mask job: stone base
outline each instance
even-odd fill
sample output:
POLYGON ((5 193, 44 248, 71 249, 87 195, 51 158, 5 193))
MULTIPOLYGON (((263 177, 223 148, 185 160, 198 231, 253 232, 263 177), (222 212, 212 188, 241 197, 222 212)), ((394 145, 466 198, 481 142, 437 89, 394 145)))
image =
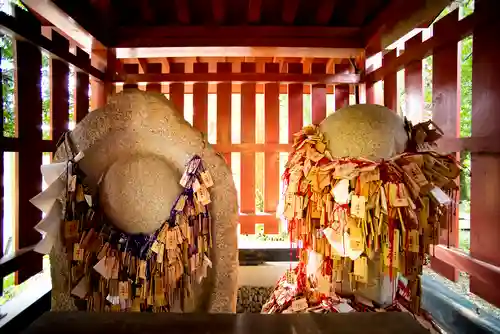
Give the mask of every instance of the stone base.
POLYGON ((238 288, 237 299, 237 313, 260 313, 263 305, 267 300, 275 287, 266 287, 246 286, 242 286, 238 288))

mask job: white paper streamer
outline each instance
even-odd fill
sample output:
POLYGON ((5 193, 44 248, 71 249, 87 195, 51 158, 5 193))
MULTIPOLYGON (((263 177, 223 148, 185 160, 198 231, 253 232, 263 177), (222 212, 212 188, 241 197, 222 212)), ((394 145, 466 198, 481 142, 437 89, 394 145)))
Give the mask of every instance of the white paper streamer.
POLYGON ((35 227, 36 230, 41 233, 43 232, 47 234, 51 234, 58 233, 61 221, 62 221, 62 204, 57 199, 48 213, 35 227))
MULTIPOLYGON (((44 181, 48 185, 47 189, 32 198, 30 202, 47 215, 34 227, 43 237, 41 241, 35 246, 34 251, 43 254, 49 254, 55 244, 63 218, 62 216, 63 210, 62 204, 58 200, 66 189, 66 180, 65 173, 71 170, 72 166, 72 162, 64 161, 41 166, 40 168, 44 181)), ((82 151, 75 156, 74 161, 78 163, 84 156, 82 151)), ((74 294, 81 294, 79 286, 84 283, 80 282, 78 286, 71 292, 74 294)))
POLYGON ((69 163, 69 167, 67 162, 57 162, 59 163, 55 163, 44 165, 42 165, 40 169, 44 180, 47 185, 49 186, 55 181, 67 170, 71 169, 71 163, 69 163))
POLYGON ((65 189, 65 183, 59 178, 53 182, 46 190, 40 193, 31 199, 30 202, 39 209, 46 214, 47 214, 65 189))
POLYGON ((55 244, 56 240, 54 235, 51 235, 45 234, 40 242, 35 246, 34 251, 38 253, 46 255, 50 253, 55 244))

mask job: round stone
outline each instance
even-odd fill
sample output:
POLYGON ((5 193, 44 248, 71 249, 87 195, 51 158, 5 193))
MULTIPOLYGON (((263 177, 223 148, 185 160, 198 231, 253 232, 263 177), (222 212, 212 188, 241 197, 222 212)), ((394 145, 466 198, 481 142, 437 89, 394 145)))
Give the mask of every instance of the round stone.
POLYGON ((105 174, 100 186, 100 200, 105 213, 115 226, 125 232, 133 234, 143 233, 148 234, 154 232, 169 217, 172 206, 181 191, 181 187, 178 183, 179 175, 166 160, 154 155, 132 155, 116 161, 110 167, 105 174))
POLYGON ((328 143, 328 148, 334 158, 352 157, 359 158, 365 158, 373 160, 388 159, 404 151, 408 139, 407 134, 404 128, 404 122, 403 118, 393 111, 383 106, 371 104, 358 104, 339 109, 334 113, 321 122, 320 128, 328 143))

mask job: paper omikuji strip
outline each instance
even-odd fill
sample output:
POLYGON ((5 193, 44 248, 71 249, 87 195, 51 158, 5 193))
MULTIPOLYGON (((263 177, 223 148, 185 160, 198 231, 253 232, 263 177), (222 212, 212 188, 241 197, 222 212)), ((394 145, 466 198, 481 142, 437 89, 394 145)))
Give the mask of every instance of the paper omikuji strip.
POLYGON ((436 129, 430 129, 431 121, 413 126, 407 122, 409 141, 406 152, 389 160, 376 162, 360 158, 333 159, 328 150, 324 137, 317 126, 307 126, 294 136, 294 148, 285 167, 282 214, 287 221, 292 243, 301 249, 300 262, 295 269, 287 271, 277 284, 275 291, 263 308, 262 313, 327 312, 373 311, 380 310, 409 310, 414 313, 420 313, 420 276, 430 245, 439 243, 440 223, 445 222, 456 208, 454 199, 458 189, 455 179, 460 175, 460 167, 452 156, 437 154, 434 143, 441 135, 436 129))

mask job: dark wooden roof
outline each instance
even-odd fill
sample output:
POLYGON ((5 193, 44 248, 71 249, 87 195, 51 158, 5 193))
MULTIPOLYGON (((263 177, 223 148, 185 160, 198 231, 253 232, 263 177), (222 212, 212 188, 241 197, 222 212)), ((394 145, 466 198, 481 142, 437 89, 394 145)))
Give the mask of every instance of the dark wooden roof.
POLYGON ((224 26, 247 25, 276 26, 288 25, 303 26, 324 26, 337 27, 341 26, 356 27, 362 26, 371 20, 390 3, 390 0, 165 0, 77 0, 73 1, 61 0, 54 0, 56 4, 72 16, 86 16, 95 20, 99 18, 118 26, 147 26, 170 25, 215 25, 224 26))
POLYGON ((382 29, 390 29, 417 11, 427 11, 418 22, 412 22, 413 26, 423 24, 437 14, 451 0, 436 0, 429 4, 429 0, 221 0, 52 0, 52 2, 74 19, 86 30, 107 46, 125 47, 154 46, 276 46, 303 47, 364 47, 368 41, 382 29))

